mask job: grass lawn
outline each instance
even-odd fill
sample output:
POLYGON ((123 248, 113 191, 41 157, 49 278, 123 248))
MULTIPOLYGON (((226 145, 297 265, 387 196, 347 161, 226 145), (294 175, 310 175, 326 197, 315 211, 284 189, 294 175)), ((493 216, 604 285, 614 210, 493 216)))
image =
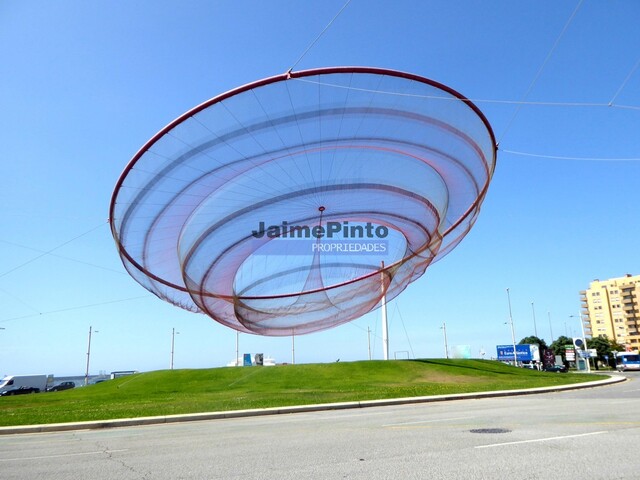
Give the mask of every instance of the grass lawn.
POLYGON ((233 410, 433 395, 528 388, 576 383, 606 378, 599 375, 548 373, 513 367, 495 361, 423 359, 418 360, 342 362, 327 364, 282 365, 271 367, 253 367, 188 370, 168 370, 142 373, 72 390, 18 396, 0 397, 0 426, 52 423, 233 410))

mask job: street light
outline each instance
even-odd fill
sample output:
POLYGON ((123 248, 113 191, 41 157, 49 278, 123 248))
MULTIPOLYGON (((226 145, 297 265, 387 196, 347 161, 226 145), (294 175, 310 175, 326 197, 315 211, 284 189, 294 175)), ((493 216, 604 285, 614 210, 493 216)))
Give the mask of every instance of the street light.
POLYGON ((449 358, 448 351, 447 335, 446 330, 446 324, 444 321, 442 327, 439 327, 443 330, 444 338, 444 342, 445 354, 447 360, 449 358))
POLYGON ((172 328, 172 333, 171 350, 171 354, 170 369, 173 370, 174 368, 174 353, 175 339, 175 335, 181 333, 175 331, 175 328, 172 328))
POLYGON ((537 339, 538 335, 537 332, 536 319, 534 306, 534 302, 531 302, 532 311, 533 317, 534 330, 534 334, 536 337, 537 339))
MULTIPOLYGON (((515 336, 514 325, 512 315, 512 311, 510 297, 510 292, 509 288, 506 289, 507 293, 509 310, 509 322, 511 326, 512 339, 513 347, 514 362, 514 366, 517 366, 517 356, 515 336)), ((505 324, 507 323, 506 321, 505 324)))
MULTIPOLYGON (((84 383, 86 387, 88 384, 89 373, 90 359, 91 346, 92 332, 92 326, 90 326, 89 329, 88 339, 87 358, 86 366, 85 381, 84 383)), ((97 330, 92 333, 100 333, 97 330)))
POLYGON ((240 333, 237 329, 236 332, 236 350, 235 365, 236 367, 240 366, 239 355, 239 333, 240 333))
POLYGON ((295 329, 292 329, 292 334, 291 338, 292 342, 292 364, 296 365, 295 364, 295 329))

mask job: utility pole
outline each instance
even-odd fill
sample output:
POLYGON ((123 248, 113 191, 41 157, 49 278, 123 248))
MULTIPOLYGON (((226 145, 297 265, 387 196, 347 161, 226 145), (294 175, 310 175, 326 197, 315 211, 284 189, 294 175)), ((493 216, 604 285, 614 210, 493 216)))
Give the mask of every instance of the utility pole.
POLYGON ((513 321, 511 304, 510 297, 510 292, 509 288, 506 289, 507 293, 509 310, 509 322, 511 326, 512 339, 513 347, 514 362, 514 366, 517 366, 517 354, 515 336, 514 325, 513 321))
POLYGON ((446 359, 449 359, 448 350, 448 346, 446 328, 446 324, 444 321, 443 324, 441 328, 443 331, 444 337, 444 341, 445 355, 446 359))
POLYGON ((171 354, 170 369, 173 370, 174 368, 174 353, 175 339, 175 335, 181 333, 175 331, 175 328, 172 328, 172 335, 171 350, 171 354))
POLYGON ((239 331, 236 331, 236 354, 235 365, 236 367, 239 366, 239 331))
MULTIPOLYGON (((85 382, 85 386, 88 385, 89 372, 90 360, 91 345, 92 333, 92 326, 89 327, 88 339, 87 358, 86 365, 85 382)), ((94 333, 98 333, 97 329, 94 333)))
POLYGON ((387 315, 386 296, 386 292, 384 278, 385 273, 384 270, 384 260, 381 263, 381 289, 382 295, 381 299, 382 317, 382 327, 383 359, 388 361, 389 357, 389 349, 388 330, 387 315))
POLYGON ((292 331, 292 364, 295 364, 295 332, 293 328, 292 331))

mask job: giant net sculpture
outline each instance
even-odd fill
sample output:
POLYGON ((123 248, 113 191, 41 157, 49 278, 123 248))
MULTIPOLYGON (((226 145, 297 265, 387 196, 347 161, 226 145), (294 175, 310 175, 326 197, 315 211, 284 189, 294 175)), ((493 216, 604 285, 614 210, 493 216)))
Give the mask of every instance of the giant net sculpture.
POLYGON ((478 107, 455 91, 428 79, 402 72, 366 67, 339 67, 292 72, 251 83, 213 98, 182 115, 149 140, 131 160, 117 182, 110 205, 111 230, 125 267, 133 278, 156 296, 184 309, 203 313, 237 331, 274 336, 311 333, 348 322, 378 307, 383 296, 390 301, 424 273, 429 265, 452 250, 473 226, 495 168, 496 146, 492 129, 478 107))

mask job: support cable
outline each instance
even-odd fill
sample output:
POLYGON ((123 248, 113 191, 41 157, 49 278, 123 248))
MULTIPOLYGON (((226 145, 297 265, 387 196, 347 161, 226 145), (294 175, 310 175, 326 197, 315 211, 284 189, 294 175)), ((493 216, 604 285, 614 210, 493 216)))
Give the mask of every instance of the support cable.
POLYGON ((352 0, 347 0, 343 6, 325 27, 313 41, 309 45, 300 56, 294 63, 286 72, 291 72, 308 52, 317 42, 324 34, 345 9, 349 4, 352 0))
POLYGON ((27 261, 0 274, 0 278, 1 278, 31 263, 45 256, 50 254, 55 251, 84 236, 89 234, 107 224, 108 224, 108 221, 97 226, 92 228, 87 231, 60 244, 27 261))
MULTIPOLYGON (((556 39, 552 47, 533 79, 526 91, 522 99, 522 102, 526 100, 542 73, 547 64, 565 33, 581 6, 584 0, 580 0, 578 4, 565 24, 562 30, 556 39)), ((512 116, 502 134, 499 138, 497 143, 499 144, 502 139, 510 128, 521 109, 523 105, 519 105, 512 116)))
POLYGON ((624 88, 632 76, 635 71, 640 65, 640 58, 639 58, 635 65, 624 80, 619 88, 614 95, 610 101, 608 105, 612 107, 615 100, 624 88))
POLYGON ((413 349, 404 321, 398 305, 397 300, 395 303, 396 309, 400 318, 410 349, 412 358, 416 359, 413 349))
POLYGON ((4 323, 10 321, 47 315, 83 309, 123 302, 141 299, 145 299, 156 298, 152 295, 142 295, 144 296, 139 296, 120 299, 85 305, 71 307, 32 314, 15 317, 7 318, 0 320, 0 323, 4 323))
POLYGON ((569 156, 547 155, 516 151, 505 149, 501 149, 501 153, 506 153, 523 156, 530 157, 561 160, 580 161, 609 162, 640 162, 640 157, 616 158, 594 157, 581 157, 569 156))

